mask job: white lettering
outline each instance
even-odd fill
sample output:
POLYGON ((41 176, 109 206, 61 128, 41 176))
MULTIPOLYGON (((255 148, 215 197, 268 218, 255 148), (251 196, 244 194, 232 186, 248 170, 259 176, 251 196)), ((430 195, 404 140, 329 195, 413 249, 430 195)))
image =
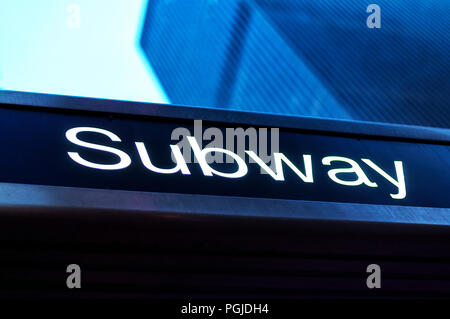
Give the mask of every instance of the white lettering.
POLYGON ((378 166, 370 160, 368 159, 363 159, 361 160, 365 163, 386 179, 391 183, 398 188, 398 193, 396 194, 390 194, 391 197, 395 199, 402 199, 406 197, 406 187, 404 175, 402 162, 400 161, 394 161, 395 171, 396 169, 397 180, 396 180, 390 176, 378 166))
POLYGON ((310 183, 314 183, 313 177, 312 166, 311 155, 303 155, 303 160, 305 164, 305 175, 282 153, 274 153, 273 158, 274 156, 275 168, 275 172, 268 166, 264 162, 261 158, 257 156, 255 152, 251 151, 245 151, 254 161, 260 165, 262 169, 268 173, 274 179, 278 181, 285 181, 284 174, 282 162, 284 162, 305 182, 310 183))
POLYGON ((119 170, 128 167, 131 163, 131 158, 124 152, 120 150, 114 148, 96 144, 85 142, 78 139, 77 134, 81 132, 93 132, 103 134, 109 137, 112 141, 117 142, 121 142, 120 138, 112 132, 102 129, 90 127, 79 127, 70 129, 66 133, 66 138, 71 142, 77 145, 88 148, 112 153, 116 155, 120 158, 119 162, 115 164, 101 164, 90 162, 84 159, 76 152, 67 152, 71 159, 80 164, 87 167, 104 170, 119 170))
POLYGON ((229 178, 237 178, 245 176, 247 174, 248 170, 247 166, 244 160, 236 154, 228 150, 220 148, 207 148, 201 149, 194 137, 188 136, 187 138, 190 143, 195 156, 205 176, 212 176, 213 174, 224 177, 229 178), (224 154, 232 157, 237 162, 238 166, 238 170, 233 173, 226 173, 218 171, 210 167, 206 160, 206 155, 211 152, 220 152, 224 154))
POLYGON ((159 168, 153 165, 150 159, 146 148, 143 142, 137 142, 135 143, 142 162, 146 168, 153 172, 165 174, 172 174, 181 171, 183 175, 190 175, 190 172, 184 159, 179 147, 175 145, 170 145, 172 152, 173 158, 174 156, 177 165, 173 168, 159 168))
POLYGON ((377 187, 376 183, 370 181, 361 168, 356 162, 351 159, 345 157, 335 156, 330 156, 322 158, 322 165, 330 165, 332 161, 340 161, 345 162, 351 165, 351 167, 347 168, 332 169, 328 171, 328 176, 336 183, 348 186, 358 186, 364 183, 365 184, 370 187, 377 187), (357 175, 357 179, 353 181, 346 181, 338 178, 337 175, 342 173, 353 173, 357 175))

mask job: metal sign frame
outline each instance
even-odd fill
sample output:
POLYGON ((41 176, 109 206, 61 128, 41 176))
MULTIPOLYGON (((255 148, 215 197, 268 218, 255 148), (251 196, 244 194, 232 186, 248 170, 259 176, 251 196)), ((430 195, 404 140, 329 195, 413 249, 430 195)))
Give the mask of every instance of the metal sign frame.
MULTIPOLYGON (((291 219, 330 220, 446 225, 450 225, 450 208, 439 208, 328 202, 240 197, 126 191, 6 183, 0 183, 0 214, 12 214, 20 212, 41 212, 61 214, 61 210, 68 213, 72 211, 84 211, 115 212, 163 214, 167 216, 186 214, 206 217, 212 215, 291 219)), ((0 91, 0 108, 31 108, 36 111, 49 109, 56 109, 79 114, 96 112, 111 114, 115 114, 191 120, 198 119, 214 122, 282 128, 340 136, 356 136, 361 138, 416 142, 431 144, 450 145, 450 129, 338 120, 254 113, 209 108, 87 98, 9 91, 0 91)))

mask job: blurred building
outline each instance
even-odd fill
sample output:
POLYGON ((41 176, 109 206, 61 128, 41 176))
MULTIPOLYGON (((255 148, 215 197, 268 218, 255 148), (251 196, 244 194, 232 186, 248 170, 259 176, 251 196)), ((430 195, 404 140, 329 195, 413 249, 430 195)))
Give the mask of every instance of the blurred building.
POLYGON ((141 41, 144 50, 171 102, 177 104, 218 107, 263 112, 446 127, 450 127, 450 63, 449 57, 450 41, 448 36, 450 5, 447 1, 380 0, 376 2, 381 8, 381 29, 369 29, 365 23, 369 14, 365 10, 372 1, 272 0, 245 0, 223 1, 199 0, 149 1, 141 41))

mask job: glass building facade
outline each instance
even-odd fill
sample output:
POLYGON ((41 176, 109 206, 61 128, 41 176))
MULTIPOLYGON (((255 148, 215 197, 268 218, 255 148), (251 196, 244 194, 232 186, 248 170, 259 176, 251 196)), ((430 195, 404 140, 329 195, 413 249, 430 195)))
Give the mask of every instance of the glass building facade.
POLYGON ((202 106, 211 106, 260 112, 433 126, 450 127, 450 111, 449 22, 448 17, 450 5, 444 1, 379 1, 381 28, 368 28, 366 22, 370 14, 365 12, 371 1, 296 1, 292 0, 216 1, 203 0, 171 1, 149 1, 141 41, 145 52, 172 103, 202 106))

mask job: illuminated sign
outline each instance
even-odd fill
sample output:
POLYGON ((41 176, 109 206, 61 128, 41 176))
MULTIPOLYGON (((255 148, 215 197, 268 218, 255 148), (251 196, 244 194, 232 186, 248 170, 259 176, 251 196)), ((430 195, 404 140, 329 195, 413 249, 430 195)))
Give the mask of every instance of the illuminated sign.
MULTIPOLYGON (((450 150, 447 142, 419 142, 409 140, 308 131, 280 128, 277 132, 278 143, 275 151, 271 152, 269 161, 247 143, 243 153, 223 147, 204 145, 194 137, 194 123, 190 120, 149 117, 136 117, 128 115, 110 117, 106 114, 65 112, 55 110, 45 111, 4 109, 0 109, 0 143, 2 150, 0 161, 0 182, 151 192, 232 196, 315 201, 434 207, 450 208, 449 190, 450 150), (179 127, 186 128, 185 144, 173 139, 172 133, 179 127), (209 160, 211 155, 223 154, 227 160, 215 162, 209 160), (190 147, 192 162, 187 159, 185 149, 186 144, 190 147)), ((242 128, 249 133, 249 126, 215 122, 204 122, 202 131, 214 126, 216 135, 221 131, 225 137, 227 128, 242 128)))
MULTIPOLYGON (((246 176, 248 172, 248 167, 244 159, 232 151, 222 148, 200 148, 194 136, 187 136, 188 140, 204 176, 211 176, 215 175, 225 178, 241 178, 246 176), (232 158, 237 164, 236 170, 231 172, 222 172, 211 167, 206 158, 208 154, 213 152, 222 153, 232 158)), ((110 164, 95 163, 81 157, 78 152, 67 152, 71 159, 83 166, 103 170, 118 170, 127 168, 132 162, 131 157, 125 152, 116 148, 87 142, 79 139, 77 135, 82 132, 91 132, 106 135, 112 142, 121 142, 120 138, 114 133, 104 129, 89 127, 77 127, 67 130, 66 137, 69 141, 80 146, 116 155, 119 159, 118 163, 110 164)), ((287 166, 305 183, 314 183, 312 163, 312 155, 303 154, 304 172, 299 169, 283 153, 277 152, 273 153, 272 158, 275 164, 275 169, 270 168, 253 150, 244 152, 276 181, 285 181, 283 163, 287 166)), ((359 186, 364 184, 369 187, 378 187, 377 183, 370 181, 358 163, 354 160, 341 156, 324 156, 321 161, 323 165, 331 166, 333 162, 347 163, 347 167, 333 168, 328 171, 329 178, 336 183, 347 186, 359 186), (338 174, 349 174, 354 175, 354 180, 346 180, 339 178, 338 174)), ((175 159, 176 167, 168 168, 158 168, 151 161, 146 147, 143 142, 134 142, 142 165, 152 172, 162 174, 173 174, 180 173, 184 175, 190 175, 191 173, 186 162, 183 157, 180 147, 176 145, 170 145, 171 152, 175 159)), ((389 195, 395 199, 403 199, 407 196, 402 161, 394 161, 396 177, 392 177, 367 157, 360 160, 397 188, 397 192, 389 195)))

